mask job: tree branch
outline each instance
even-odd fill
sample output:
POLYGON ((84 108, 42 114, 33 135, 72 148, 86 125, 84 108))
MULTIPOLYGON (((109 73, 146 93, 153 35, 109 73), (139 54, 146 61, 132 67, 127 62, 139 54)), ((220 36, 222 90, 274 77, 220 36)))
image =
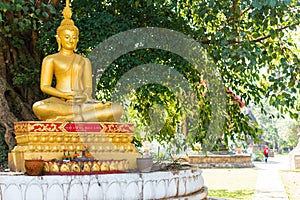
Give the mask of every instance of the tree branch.
POLYGON ((237 7, 239 3, 239 0, 235 0, 233 9, 233 13, 236 13, 237 7))
MULTIPOLYGON (((300 23, 297 23, 289 25, 276 29, 277 32, 280 32, 288 28, 296 26, 300 24, 300 23)), ((267 35, 267 36, 262 37, 252 40, 252 42, 260 42, 270 37, 271 37, 271 35, 267 35)), ((231 44, 240 43, 244 41, 231 40, 227 40, 228 43, 231 44)), ((211 42, 211 40, 206 39, 199 41, 203 44, 210 44, 211 42)))
MULTIPOLYGON (((276 29, 277 32, 280 32, 288 28, 299 25, 299 23, 294 23, 296 24, 289 25, 276 29)), ((259 38, 256 39, 252 41, 254 42, 261 42, 261 41, 266 39, 272 36, 270 35, 269 35, 259 38)))
POLYGON ((60 0, 48 0, 48 4, 49 3, 53 4, 51 5, 55 7, 59 1, 60 0))

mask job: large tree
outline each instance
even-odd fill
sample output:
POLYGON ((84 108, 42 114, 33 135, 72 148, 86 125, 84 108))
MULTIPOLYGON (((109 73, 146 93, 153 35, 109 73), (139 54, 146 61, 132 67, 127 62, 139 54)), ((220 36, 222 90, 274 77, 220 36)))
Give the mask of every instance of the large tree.
POLYGON ((19 0, 14 1, 10 0, 4 0, 0 2, 0 77, 1 86, 0 89, 0 100, 1 104, 0 111, 0 124, 5 130, 5 139, 9 149, 12 149, 16 143, 13 131, 13 123, 20 120, 33 120, 34 116, 31 110, 31 106, 33 102, 40 98, 42 94, 39 90, 39 75, 41 60, 43 53, 40 49, 37 48, 40 37, 40 29, 42 24, 51 19, 50 15, 55 13, 56 9, 54 7, 58 1, 53 1, 48 5, 49 1, 19 0))
MULTIPOLYGON (((204 0, 186 0, 182 1, 170 0, 150 0, 146 1, 132 0, 72 0, 73 18, 80 31, 79 53, 87 54, 99 43, 119 32, 141 27, 163 27, 181 32, 200 42, 214 60, 228 91, 228 106, 224 134, 229 138, 237 138, 246 139, 248 135, 255 137, 256 129, 249 125, 249 117, 241 113, 240 105, 233 103, 237 95, 247 106, 251 103, 262 104, 260 100, 265 96, 269 97, 269 103, 283 112, 289 112, 292 117, 298 118, 299 108, 295 110, 296 95, 299 91, 299 54, 295 50, 295 42, 291 40, 290 34, 299 24, 299 4, 297 0, 234 0, 230 1, 204 0)), ((57 48, 54 36, 56 28, 61 20, 61 11, 65 3, 57 0, 5 0, 0 3, 0 61, 1 71, 0 78, 1 82, 0 93, 0 125, 6 129, 6 141, 10 149, 15 145, 13 134, 13 122, 20 120, 34 120, 31 110, 32 103, 43 97, 38 88, 39 72, 42 58, 46 55, 55 52, 57 48)), ((108 88, 108 91, 113 88, 117 78, 136 65, 151 62, 161 63, 164 58, 172 58, 169 64, 174 66, 183 66, 178 69, 187 76, 190 65, 175 55, 150 49, 125 55, 113 64, 110 72, 116 77, 108 80, 102 79, 98 85, 98 89, 108 88), (121 62, 123 67, 116 68, 121 62)), ((190 78, 201 94, 201 86, 195 84, 202 80, 195 74, 190 78)), ((211 112, 209 106, 203 106, 203 114, 211 112)))

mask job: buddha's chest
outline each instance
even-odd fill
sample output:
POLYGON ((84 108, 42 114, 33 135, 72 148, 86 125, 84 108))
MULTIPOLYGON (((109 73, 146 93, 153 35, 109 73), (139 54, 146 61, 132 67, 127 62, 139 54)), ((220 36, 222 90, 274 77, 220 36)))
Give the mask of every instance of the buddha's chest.
POLYGON ((72 58, 70 59, 66 59, 60 58, 62 59, 57 59, 54 64, 54 74, 57 76, 67 76, 65 77, 72 76, 76 71, 76 75, 78 76, 83 73, 84 63, 80 61, 82 60, 75 57, 72 58))

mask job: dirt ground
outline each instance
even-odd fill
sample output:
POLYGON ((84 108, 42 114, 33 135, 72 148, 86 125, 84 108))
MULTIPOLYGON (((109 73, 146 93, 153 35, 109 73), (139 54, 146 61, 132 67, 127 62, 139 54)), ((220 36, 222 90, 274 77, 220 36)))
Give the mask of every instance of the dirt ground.
POLYGON ((209 190, 226 190, 230 191, 243 190, 255 190, 256 183, 258 174, 256 169, 254 168, 234 168, 232 169, 202 169, 203 173, 204 182, 206 186, 207 186, 209 190))
MULTIPOLYGON (((202 169, 203 173, 202 174, 204 179, 204 183, 208 188, 210 190, 220 190, 233 191, 244 190, 251 191, 251 190, 255 191, 256 187, 256 183, 258 178, 258 167, 250 168, 218 169, 202 169)), ((274 167, 275 171, 277 169, 284 187, 285 191, 289 198, 289 200, 300 200, 300 170, 294 171, 289 170, 288 163, 288 157, 279 155, 274 158, 270 158, 270 163, 267 164, 274 167)))
POLYGON ((286 192, 289 198, 289 200, 299 200, 300 198, 300 171, 291 171, 284 170, 280 171, 281 178, 283 183, 285 187, 286 192))

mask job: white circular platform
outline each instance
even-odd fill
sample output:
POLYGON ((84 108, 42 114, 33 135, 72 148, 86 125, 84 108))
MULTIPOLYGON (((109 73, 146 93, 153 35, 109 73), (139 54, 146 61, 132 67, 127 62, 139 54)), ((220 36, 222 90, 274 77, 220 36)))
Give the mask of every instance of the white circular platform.
POLYGON ((145 199, 179 199, 181 198, 193 200, 205 199, 207 196, 207 188, 205 187, 201 169, 192 170, 191 168, 187 170, 154 172, 146 173, 130 173, 112 174, 90 175, 66 176, 29 176, 10 173, 0 173, 0 199, 3 200, 87 200, 98 200, 102 199, 111 200, 135 200, 145 199))

